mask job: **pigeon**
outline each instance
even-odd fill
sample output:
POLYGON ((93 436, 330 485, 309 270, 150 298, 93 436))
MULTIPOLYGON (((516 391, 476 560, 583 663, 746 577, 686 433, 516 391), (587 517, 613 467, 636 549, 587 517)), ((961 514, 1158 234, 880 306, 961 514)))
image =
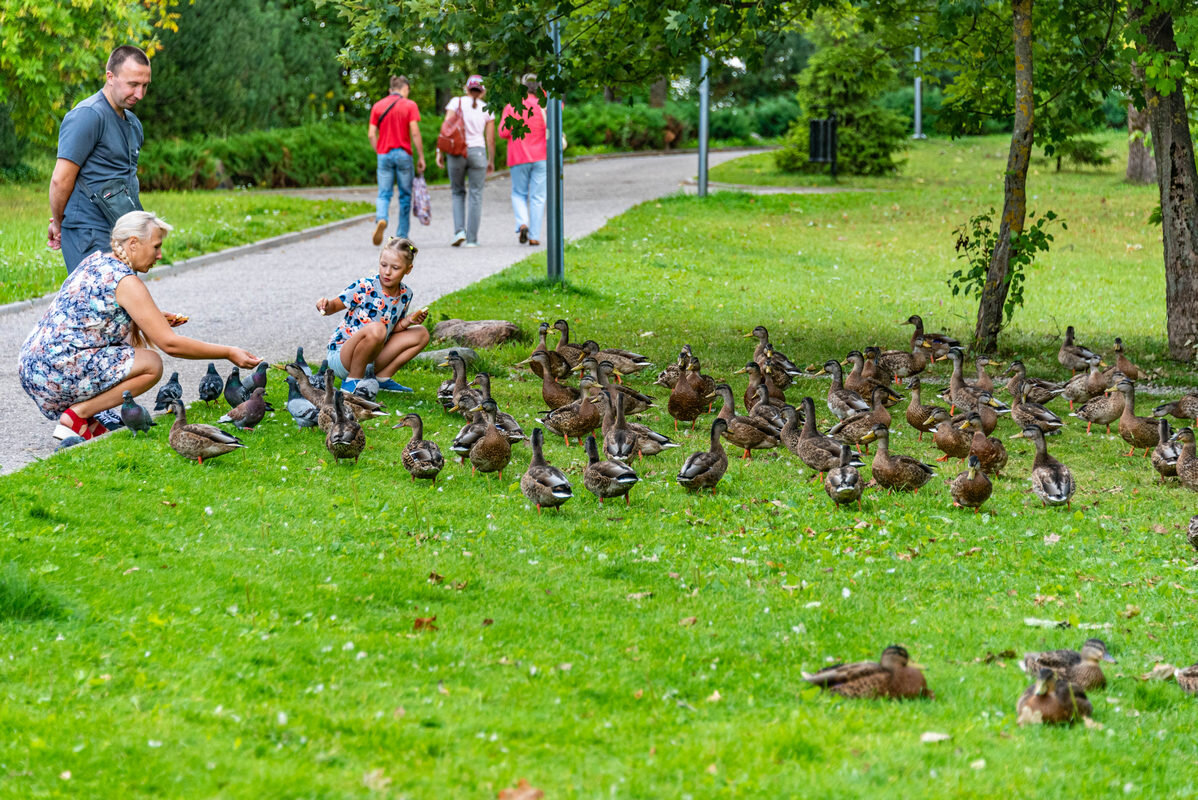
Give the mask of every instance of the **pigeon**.
POLYGON ((261 388, 265 390, 267 385, 267 372, 268 364, 264 361, 259 363, 254 372, 249 376, 244 384, 247 392, 251 392, 256 388, 261 388))
POLYGON ((238 367, 234 367, 230 375, 225 384, 224 391, 224 396, 230 407, 236 407, 242 404, 249 396, 249 392, 242 384, 238 367))
POLYGON ((55 449, 55 453, 60 451, 77 445, 82 444, 86 441, 81 437, 74 434, 63 439, 55 449))
POLYGON ((310 382, 313 387, 319 390, 323 391, 325 387, 325 381, 329 372, 328 359, 323 359, 317 373, 310 378, 310 382))
POLYGON ((289 393, 286 407, 299 428, 311 428, 317 426, 318 412, 317 407, 301 395, 295 378, 288 377, 287 381, 289 388, 289 393))
POLYGON ((211 361, 208 366, 207 373, 201 378, 199 386, 199 399, 209 404, 213 401, 220 397, 224 388, 224 382, 217 372, 215 364, 211 361))
POLYGON ((256 388, 248 399, 231 410, 216 422, 221 423, 227 423, 232 422, 238 429, 251 430, 264 418, 267 409, 264 399, 264 389, 256 388))
POLYGON ((178 372, 173 372, 169 380, 157 393, 154 409, 156 411, 162 411, 173 410, 173 401, 182 397, 182 387, 178 380, 178 372))
POLYGON ((364 377, 358 380, 353 392, 354 395, 372 401, 376 398, 380 389, 379 382, 375 373, 375 369, 373 364, 368 364, 366 368, 364 377))
POLYGON ((313 377, 312 370, 304 358, 303 347, 299 346, 297 349, 295 362, 306 376, 310 379, 313 377))
POLYGON ((120 410, 120 416, 126 427, 132 431, 134 436, 139 432, 143 432, 156 425, 149 412, 135 402, 130 391, 123 391, 123 403, 120 410))

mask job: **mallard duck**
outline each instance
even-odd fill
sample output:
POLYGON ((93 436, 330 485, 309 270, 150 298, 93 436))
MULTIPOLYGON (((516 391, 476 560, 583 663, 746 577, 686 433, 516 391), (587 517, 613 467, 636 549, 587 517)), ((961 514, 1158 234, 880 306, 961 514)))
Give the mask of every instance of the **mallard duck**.
POLYGON ((583 481, 585 488, 597 497, 601 505, 604 499, 625 496, 626 505, 630 505, 630 492, 639 479, 634 469, 625 463, 616 461, 600 461, 595 436, 589 435, 585 441, 588 463, 583 472, 583 481))
POLYGON ((468 456, 472 466, 472 475, 476 472, 488 473, 497 472, 501 481, 503 471, 511 460, 511 444, 496 425, 497 407, 493 400, 482 401, 479 407, 486 419, 487 426, 483 434, 471 446, 468 456))
POLYGON ((529 358, 535 370, 540 376, 542 381, 541 391, 543 400, 551 410, 575 401, 580 395, 580 390, 572 386, 560 384, 551 367, 547 352, 536 352, 529 358))
POLYGON ((482 393, 471 388, 466 377, 466 365, 464 359, 455 351, 451 351, 448 355, 446 360, 438 366, 452 368, 454 374, 453 379, 452 399, 453 403, 447 410, 451 413, 458 413, 469 418, 473 409, 479 406, 482 402, 482 393))
POLYGON ((1133 456, 1137 448, 1144 448, 1145 458, 1159 442, 1158 433, 1158 426, 1155 419, 1136 416, 1134 412, 1135 398, 1135 388, 1133 383, 1125 378, 1114 387, 1124 396, 1124 408, 1119 420, 1118 428, 1120 435, 1131 447, 1127 456, 1133 456))
POLYGON ((998 475, 1008 462, 1008 455, 1005 447, 999 439, 987 436, 982 419, 978 413, 972 411, 965 420, 960 423, 960 427, 964 430, 973 432, 970 444, 970 455, 978 457, 980 469, 988 475, 998 475))
POLYGON ((977 372, 976 378, 968 382, 968 384, 980 390, 993 393, 994 389, 994 380, 986 373, 986 368, 992 361, 990 357, 984 354, 975 357, 975 364, 977 372))
MULTIPOLYGON (((692 382, 686 378, 685 372, 675 384, 671 392, 667 405, 667 412, 675 421, 675 432, 679 421, 692 423, 692 429, 700 416, 707 410, 709 403, 709 398, 699 393, 692 382)), ((687 371, 688 373, 693 360, 688 360, 687 371)))
MULTIPOLYGON (((628 428, 624 410, 624 396, 611 388, 607 390, 601 390, 600 395, 606 402, 605 407, 609 414, 614 403, 611 425, 603 424, 604 452, 608 458, 626 463, 639 453, 639 437, 628 428)), ((606 417, 603 422, 607 422, 606 417)))
MULTIPOLYGON (((656 432, 644 424, 626 420, 625 427, 636 436, 636 452, 642 457, 656 455, 667 449, 675 448, 681 446, 664 435, 656 432)), ((617 394, 610 391, 602 391, 597 394, 602 417, 602 431, 605 438, 615 424, 615 411, 612 399, 617 394)))
POLYGON ((1172 432, 1168 421, 1162 417, 1159 421, 1158 434, 1159 444, 1154 448, 1151 458, 1153 466, 1160 475, 1163 483, 1165 478, 1178 476, 1176 467, 1181 448, 1177 442, 1172 441, 1172 432))
POLYGON ((1190 518, 1187 528, 1187 540, 1193 549, 1198 550, 1198 514, 1190 518))
POLYGON ((547 332, 550 326, 547 322, 541 322, 538 329, 538 345, 525 361, 519 362, 514 366, 521 366, 528 364, 533 373, 544 379, 546 368, 554 379, 561 379, 568 377, 571 373, 571 365, 559 352, 547 348, 547 332), (538 353, 542 353, 546 356, 543 361, 538 361, 534 358, 538 353))
POLYGON ((631 351, 615 348, 609 348, 601 349, 597 342, 593 340, 587 340, 580 345, 585 356, 590 356, 601 362, 606 361, 611 363, 614 367, 616 376, 630 375, 652 366, 652 362, 645 356, 631 351))
POLYGON ((1117 391, 1107 395, 1097 396, 1079 407, 1071 416, 1087 421, 1087 434, 1091 433, 1092 424, 1106 425, 1108 435, 1110 431, 1110 425, 1115 422, 1122 416, 1125 404, 1124 396, 1117 391))
POLYGON ((1190 694, 1198 694, 1198 663, 1187 668, 1175 670, 1174 676, 1182 690, 1190 694))
POLYGON ((839 419, 844 419, 859 413, 866 412, 870 409, 870 404, 857 393, 844 388, 842 377, 843 373, 840 363, 834 359, 828 359, 816 374, 828 374, 832 377, 827 397, 827 408, 839 419))
POLYGON ((1109 367, 1106 371, 1108 379, 1116 371, 1121 373, 1128 378, 1134 381, 1144 381, 1151 377, 1147 371, 1139 367, 1127 358, 1121 337, 1115 337, 1114 350, 1116 354, 1115 364, 1109 367))
POLYGON ((1082 690, 1073 688, 1067 681, 1058 681, 1052 670, 1047 668, 1039 671, 1036 682, 1025 690, 1016 704, 1017 724, 1070 724, 1092 714, 1092 705, 1082 690))
MULTIPOLYGON (((692 385, 700 396, 708 399, 708 411, 711 411, 712 401, 714 397, 716 382, 714 378, 703 373, 700 360, 696 357, 692 356, 689 361, 687 370, 684 376, 692 385)), ((770 385, 768 374, 764 378, 766 384, 770 385)))
POLYGON ((187 422, 185 407, 180 399, 175 399, 173 403, 175 419, 169 432, 168 441, 171 447, 179 454, 200 464, 206 459, 211 459, 245 446, 237 437, 211 425, 187 422))
POLYGON ((802 677, 807 682, 847 698, 875 698, 908 699, 932 697, 923 674, 918 667, 910 665, 908 650, 898 645, 891 645, 884 649, 879 662, 862 662, 847 664, 839 664, 822 669, 813 674, 803 672, 802 677))
MULTIPOLYGON (((437 400, 446 411, 450 411, 455 408, 454 391, 456 384, 456 372, 439 385, 436 394, 437 400)), ((452 367, 454 358, 461 358, 457 350, 450 350, 446 360, 436 365, 439 367, 452 367)))
POLYGON ((548 463, 543 456, 543 429, 534 428, 531 439, 532 455, 530 463, 520 482, 521 490, 525 497, 536 505, 539 515, 543 508, 557 508, 573 497, 571 484, 562 471, 548 463))
POLYGON ((336 461, 352 458, 356 463, 365 445, 365 434, 354 415, 347 410, 347 393, 337 390, 334 395, 334 413, 333 420, 326 434, 325 445, 336 461))
POLYGON ((871 398, 872 402, 870 410, 845 418, 829 429, 828 435, 841 438, 848 443, 856 445, 862 445, 865 434, 872 430, 875 425, 882 425, 888 428, 892 420, 891 414, 884 406, 886 391, 885 387, 874 385, 871 398))
POLYGON ((692 354, 691 349, 689 344, 685 344, 680 352, 679 357, 677 362, 669 365, 659 373, 654 382, 655 385, 659 385, 667 388, 672 389, 679 378, 685 372, 686 366, 692 354))
MULTIPOLYGON (((631 416, 643 413, 651 408, 655 407, 655 398, 624 385, 611 382, 610 378, 615 372, 615 368, 611 361, 604 360, 595 365, 594 376, 602 391, 611 388, 625 398, 625 413, 631 416)), ((589 359, 584 359, 585 364, 589 359)))
POLYGON ((334 381, 326 379, 324 392, 322 393, 320 402, 314 404, 318 410, 318 425, 321 431, 327 435, 335 420, 335 395, 338 391, 334 381))
POLYGON ((873 384, 865 379, 864 372, 865 358, 859 350, 852 350, 846 355, 844 366, 851 366, 849 373, 843 377, 843 384, 846 389, 855 392, 864 397, 871 393, 873 384))
POLYGON ((925 343, 923 336, 913 338, 910 351, 892 350, 882 351, 877 359, 880 370, 885 370, 894 376, 896 384, 900 378, 908 378, 913 377, 925 371, 931 360, 931 346, 925 343))
POLYGON ((1117 663, 1109 653, 1103 639, 1091 638, 1085 641, 1080 651, 1068 649, 1026 653, 1021 663, 1028 676, 1035 676, 1045 669, 1052 671, 1054 676, 1086 691, 1105 688, 1107 681, 1101 667, 1101 662, 1117 663))
POLYGON ((431 480, 434 486, 437 476, 444 466, 444 459, 439 447, 435 442, 423 439, 423 419, 416 413, 407 413, 393 429, 408 427, 412 430, 412 436, 403 449, 401 455, 401 461, 412 477, 413 483, 417 478, 431 480))
POLYGON ((1195 437, 1193 429, 1186 427, 1179 430, 1173 434, 1172 440, 1180 445, 1180 449, 1175 468, 1178 479, 1183 486, 1194 491, 1198 491, 1198 456, 1195 452, 1195 437))
POLYGON ((893 455, 889 453, 888 444, 889 431, 885 426, 877 425, 864 438, 863 442, 877 441, 877 450, 871 465, 871 473, 874 480, 884 488, 893 491, 916 491, 935 476, 935 468, 916 459, 905 455, 893 455))
POLYGON ((720 440, 728 424, 723 419, 717 418, 712 422, 710 438, 710 450, 695 452, 687 458, 676 477, 677 482, 686 489, 693 491, 700 491, 710 488, 714 496, 716 490, 716 486, 726 472, 728 464, 727 457, 720 440))
POLYGON ((897 383, 896 376, 887 368, 881 365, 880 359, 882 351, 880 347, 874 346, 867 346, 864 351, 864 361, 862 373, 865 380, 877 383, 881 385, 887 385, 893 382, 897 383))
POLYGON ((1071 370, 1071 374, 1087 368, 1088 360, 1092 357, 1101 357, 1096 353, 1088 348, 1076 343, 1074 339, 1074 326, 1067 326, 1065 339, 1058 352, 1058 360, 1061 365, 1071 370))
POLYGON ((934 414, 937 425, 933 432, 933 444, 944 454, 937 458, 936 462, 946 462, 950 457, 965 460, 969 454, 973 437, 950 419, 946 413, 938 409, 934 414))
POLYGON ((916 340, 922 338, 930 349, 934 358, 942 358, 947 355, 949 350, 954 347, 961 348, 961 343, 954 338, 941 333, 925 333, 923 319, 918 315, 911 315, 903 324, 908 324, 916 326, 910 342, 913 349, 916 345, 916 340))
POLYGON ((487 420, 480 407, 474 410, 472 420, 461 427, 451 444, 450 450, 459 457, 459 463, 463 463, 468 456, 471 448, 486 432, 488 424, 487 420))
MULTIPOLYGON (((501 411, 497 411, 496 420, 496 425, 512 445, 528 438, 519 423, 512 415, 501 411)), ((481 402, 489 399, 493 400, 490 390, 490 374, 485 372, 478 372, 470 384, 477 384, 481 402)))
POLYGON ((969 411, 977 410, 979 399, 982 389, 969 386, 964 382, 963 371, 963 363, 964 353, 960 348, 954 347, 948 351, 948 356, 953 365, 949 383, 948 396, 951 404, 949 411, 950 415, 959 407, 964 410, 969 411))
POLYGON ((921 380, 917 377, 912 377, 907 381, 906 386, 910 390, 909 403, 905 415, 907 422, 919 432, 919 440, 922 441, 923 432, 929 432, 935 428, 937 422, 933 417, 933 410, 941 407, 923 405, 921 399, 921 380))
POLYGON ((1159 405, 1152 412, 1153 416, 1158 417, 1169 415, 1184 421, 1194 420, 1198 426, 1198 392, 1190 392, 1183 396, 1179 400, 1159 405))
POLYGON ((582 379, 582 393, 579 399, 569 404, 547 412, 536 418, 549 431, 564 438, 567 446, 569 446, 569 438, 573 436, 579 439, 599 427, 602 421, 600 412, 592 398, 592 393, 598 390, 598 385, 587 376, 582 379))
POLYGON ((767 365, 771 366, 775 374, 775 383, 781 389, 787 388, 790 384, 792 378, 802 374, 802 370, 797 367, 792 360, 772 346, 769 336, 768 331, 763 325, 758 325, 750 333, 745 334, 745 338, 757 338, 758 343, 755 347, 752 360, 764 370, 767 365))
POLYGON ((950 492, 956 507, 973 508, 977 514, 984 502, 990 498, 993 488, 991 481, 981 469, 980 461, 976 455, 969 455, 967 469, 956 476, 950 484, 950 492))
POLYGON ((993 396, 990 392, 982 391, 978 396, 978 405, 975 411, 969 411, 953 416, 950 420, 959 427, 971 414, 977 414, 981 420, 983 432, 988 436, 997 428, 1000 414, 1009 413, 1011 409, 993 396))
POLYGON ((559 319, 554 322, 552 327, 560 332, 560 338, 555 349, 567 362, 571 368, 577 365, 581 360, 584 354, 581 347, 574 345, 569 342, 569 327, 567 321, 563 319, 559 319))
POLYGON ((1072 474, 1066 466, 1047 453, 1044 432, 1036 425, 1029 425, 1010 438, 1025 438, 1031 440, 1035 446, 1036 452, 1031 473, 1032 491, 1041 499, 1044 506, 1058 506, 1064 504, 1071 509, 1071 498, 1076 488, 1072 474))
POLYGON ((1021 401, 1015 403, 1012 407, 1011 415, 1013 420, 1022 427, 1034 425, 1047 434, 1060 429, 1064 423, 1057 415, 1040 404, 1031 401, 1028 395, 1029 388, 1026 384, 1022 387, 1023 395, 1021 401))
POLYGON ((764 386, 771 401, 781 405, 786 402, 784 393, 774 384, 768 372, 762 370, 756 362, 748 362, 743 369, 738 370, 733 374, 747 374, 750 378, 744 394, 745 408, 751 411, 756 405, 758 398, 758 387, 764 386))
MULTIPOLYGON (((781 439, 787 448, 822 479, 825 473, 839 465, 839 455, 844 442, 819 432, 816 424, 814 402, 811 397, 804 397, 802 401, 804 422, 800 431, 798 424, 798 412, 791 405, 784 406, 782 410, 785 421, 781 434, 781 439)), ((861 467, 865 464, 854 456, 851 464, 855 467, 861 467)))
POLYGON ((857 469, 853 464, 852 450, 847 445, 842 445, 840 449, 839 462, 837 466, 830 470, 824 480, 824 490, 837 506, 856 502, 860 510, 861 506, 860 500, 864 487, 864 483, 857 469))
POLYGON ((1079 373, 1066 382, 1062 395, 1069 403, 1070 411, 1074 410, 1074 403, 1084 403, 1093 398, 1104 394, 1107 387, 1107 379, 1100 370, 1098 357, 1094 357, 1088 360, 1089 371, 1085 373, 1079 373))
POLYGON ((1022 395, 1021 386, 1025 386, 1029 389, 1028 396, 1031 401, 1042 405, 1047 403, 1064 392, 1065 385, 1041 379, 1027 377, 1026 369, 1022 361, 1016 360, 1011 363, 1003 374, 1012 376, 1006 383, 1007 390, 1014 402, 1018 401, 1022 395))
POLYGON ((770 425, 758 418, 736 415, 733 394, 730 386, 724 382, 715 385, 715 394, 724 401, 717 418, 725 419, 726 427, 723 436, 732 444, 744 450, 743 459, 749 459, 751 450, 777 447, 779 443, 779 432, 770 425))

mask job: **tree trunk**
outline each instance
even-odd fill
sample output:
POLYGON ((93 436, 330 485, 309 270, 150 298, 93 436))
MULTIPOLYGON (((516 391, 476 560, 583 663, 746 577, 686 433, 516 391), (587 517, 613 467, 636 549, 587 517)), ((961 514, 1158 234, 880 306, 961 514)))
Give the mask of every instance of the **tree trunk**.
POLYGON ((657 108, 663 108, 668 97, 669 81, 667 77, 663 76, 650 86, 649 101, 650 107, 657 108))
MULTIPOLYGON (((1160 189, 1163 246, 1165 267, 1168 341, 1170 356, 1177 360, 1188 361, 1193 360, 1198 342, 1198 199, 1195 194, 1198 180, 1193 143, 1188 124, 1187 108, 1182 82, 1178 82, 1171 93, 1162 95, 1150 81, 1144 87, 1156 160, 1157 183, 1160 189)), ((1160 14, 1143 22, 1147 42, 1139 45, 1141 55, 1155 53, 1178 54, 1171 14, 1160 14)), ((1132 20, 1142 18, 1144 2, 1133 4, 1132 20)))
MULTIPOLYGON (((1149 115, 1147 109, 1137 109, 1133 103, 1128 103, 1128 120, 1129 146, 1127 166, 1125 178, 1129 183, 1148 184, 1156 181, 1156 165, 1152 152, 1147 146, 1146 141, 1149 130, 1149 115)), ((1131 67, 1133 77, 1142 88, 1144 85, 1144 72, 1137 62, 1133 61, 1131 67)))
POLYGON ((617 98, 614 87, 609 86, 605 86, 603 92, 605 102, 612 103, 616 102, 617 98))
POLYGON ((1015 65, 1015 105, 1014 124, 1004 185, 1004 206, 997 240, 981 295, 974 338, 976 351, 990 354, 997 349, 997 339, 1003 323, 1003 311, 1009 288, 1008 277, 1010 264, 1012 236, 1023 232, 1027 207, 1026 184, 1034 136, 1034 110, 1032 44, 1032 0, 1012 0, 1015 65))

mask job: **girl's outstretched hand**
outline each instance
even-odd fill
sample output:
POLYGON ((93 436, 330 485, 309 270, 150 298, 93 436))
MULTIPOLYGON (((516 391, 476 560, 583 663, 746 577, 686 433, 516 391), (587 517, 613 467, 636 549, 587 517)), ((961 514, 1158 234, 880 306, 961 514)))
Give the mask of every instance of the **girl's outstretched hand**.
POLYGON ((256 366, 261 362, 260 358, 243 349, 235 347, 230 347, 227 360, 240 368, 252 368, 256 366))
POLYGON ((316 303, 316 308, 322 315, 326 315, 326 309, 329 303, 329 299, 323 297, 318 299, 316 303))

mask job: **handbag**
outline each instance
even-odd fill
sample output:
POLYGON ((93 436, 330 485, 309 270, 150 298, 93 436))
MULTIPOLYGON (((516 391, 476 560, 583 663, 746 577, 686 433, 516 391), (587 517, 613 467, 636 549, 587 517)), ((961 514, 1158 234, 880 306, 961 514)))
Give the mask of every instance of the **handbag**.
POLYGON ((461 107, 461 98, 459 98, 458 109, 443 121, 436 143, 437 149, 446 154, 459 157, 467 155, 467 150, 464 119, 461 107))
POLYGON ((98 191, 94 191, 83 179, 76 177, 76 184, 99 210, 110 226, 114 225, 121 216, 133 211, 140 210, 139 204, 135 202, 129 189, 127 182, 122 178, 115 178, 100 185, 98 191))
POLYGON ((421 176, 414 176, 412 184, 412 212, 422 225, 428 226, 431 222, 431 200, 425 179, 421 176))

